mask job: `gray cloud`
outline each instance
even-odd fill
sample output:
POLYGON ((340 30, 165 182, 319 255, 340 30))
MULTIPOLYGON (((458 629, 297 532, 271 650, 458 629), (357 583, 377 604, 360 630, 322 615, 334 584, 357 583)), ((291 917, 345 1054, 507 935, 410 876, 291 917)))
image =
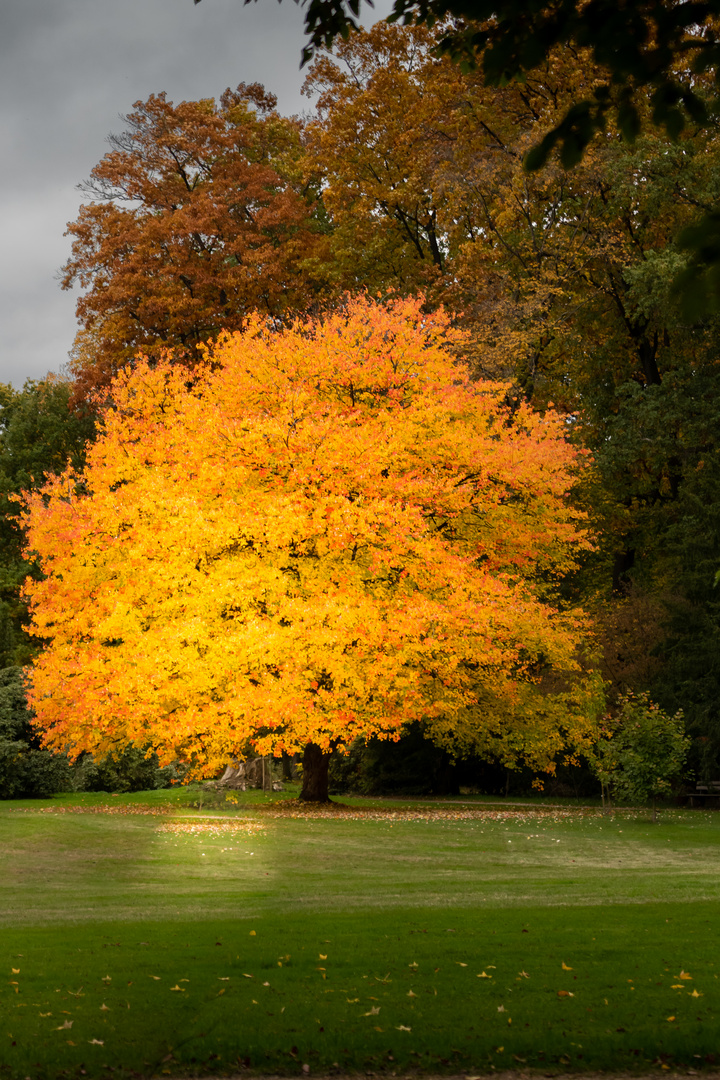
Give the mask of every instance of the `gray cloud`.
POLYGON ((205 0, 196 7, 191 0, 5 0, 0 17, 0 145, 4 167, 0 172, 0 233, 3 257, 0 263, 0 380, 20 387, 26 378, 39 378, 62 367, 75 334, 74 297, 61 291, 55 275, 69 255, 69 240, 63 236, 67 222, 75 218, 82 197, 76 188, 106 151, 106 135, 122 129, 121 115, 131 111, 134 102, 163 90, 175 101, 218 96, 226 87, 257 80, 278 96, 279 110, 289 115, 309 107, 300 92, 304 76, 299 69, 303 11, 289 0, 279 6, 270 0, 244 6, 241 0, 205 0))

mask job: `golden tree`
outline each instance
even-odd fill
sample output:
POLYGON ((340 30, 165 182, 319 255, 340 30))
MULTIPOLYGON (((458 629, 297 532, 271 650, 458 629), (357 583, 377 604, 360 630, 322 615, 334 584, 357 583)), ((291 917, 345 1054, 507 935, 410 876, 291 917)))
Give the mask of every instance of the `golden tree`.
POLYGON ((231 757, 304 751, 304 798, 327 798, 327 754, 363 737, 397 738, 404 723, 423 719, 431 738, 460 754, 474 751, 552 771, 557 753, 578 751, 592 735, 591 699, 598 682, 580 667, 584 620, 553 605, 554 585, 589 543, 581 516, 567 504, 578 456, 565 441, 562 420, 521 408, 511 417, 503 405, 504 385, 471 382, 449 353, 459 345, 443 314, 423 317, 417 301, 396 301, 386 306, 355 299, 323 322, 302 321, 278 334, 256 316, 242 335, 227 335, 212 348, 192 381, 168 360, 155 366, 142 362, 117 378, 102 430, 81 476, 67 472, 27 499, 28 544, 40 560, 46 578, 28 585, 35 633, 48 642, 33 671, 31 700, 48 746, 101 754, 131 744, 152 746, 164 760, 181 758, 195 775, 214 775, 231 757))

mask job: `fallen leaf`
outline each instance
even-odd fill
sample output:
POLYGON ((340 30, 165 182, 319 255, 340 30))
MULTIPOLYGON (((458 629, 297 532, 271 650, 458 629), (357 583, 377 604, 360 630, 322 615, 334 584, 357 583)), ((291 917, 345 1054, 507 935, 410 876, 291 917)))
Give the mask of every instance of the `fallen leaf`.
POLYGON ((100 1011, 110 1011, 108 1006, 107 1005, 103 1003, 100 1007, 100 1011))
POLYGON ((104 976, 106 977, 102 977, 102 981, 108 982, 112 981, 110 976, 108 975, 104 976))
POLYGON ((249 933, 249 936, 256 936, 256 932, 255 930, 251 930, 249 933))
POLYGON ((673 989, 684 989, 684 985, 681 983, 677 984, 674 984, 670 987, 673 989))
POLYGON ((354 999, 346 999, 348 1003, 359 1003, 360 998, 356 998, 354 999))
POLYGON ((698 998, 703 995, 696 990, 698 989, 694 989, 688 996, 691 996, 695 998, 698 998))
POLYGON ((410 997, 416 997, 417 995, 411 990, 409 990, 407 996, 410 997))
POLYGON ((324 960, 327 959, 327 954, 319 954, 319 958, 324 960))
POLYGON ((185 988, 181 987, 177 985, 169 989, 173 991, 185 992, 185 988))
POLYGON ((569 966, 567 966, 563 961, 562 963, 562 970, 569 971, 573 970, 573 968, 569 966))
POLYGON ((684 972, 682 969, 678 977, 679 978, 685 980, 692 980, 693 977, 688 973, 684 972))
POLYGON ((230 977, 218 977, 218 981, 229 981, 230 977))
POLYGON ((39 1016, 44 1018, 52 1015, 52 1012, 48 1012, 43 1014, 44 1013, 39 1014, 39 1016))
POLYGON ((73 1024, 73 1020, 66 1020, 62 1025, 58 1026, 55 1030, 64 1030, 72 1028, 73 1024))
POLYGON ((221 988, 216 996, 221 996, 221 995, 225 994, 226 988, 221 988))
POLYGON ((250 974, 244 973, 244 977, 251 979, 254 977, 254 976, 250 974))
POLYGON ((676 1017, 674 1016, 671 1016, 667 1017, 667 1022, 671 1022, 675 1021, 676 1017))
POLYGON ((154 980, 156 981, 160 981, 162 977, 151 975, 149 977, 154 980))
POLYGON ((478 978, 492 978, 492 977, 488 975, 485 971, 484 971, 477 975, 478 978))
POLYGON ((98 1045, 103 1046, 105 1041, 101 1040, 93 1039, 88 1041, 90 1045, 98 1045))
POLYGON ((461 962, 455 962, 460 966, 466 967, 468 966, 467 963, 461 962))
POLYGON ((519 977, 530 978, 530 976, 524 970, 520 972, 519 973, 519 977))
POLYGON ((497 1007, 497 1011, 500 1012, 504 1012, 505 1010, 505 1009, 504 1005, 501 1005, 497 1007))
POLYGON ((18 974, 20 973, 20 969, 11 968, 12 975, 13 974, 18 974))
POLYGON ((564 990, 561 990, 557 992, 557 996, 560 997, 571 997, 575 995, 571 992, 569 992, 564 990))
POLYGON ((366 1016, 370 1016, 379 1014, 381 1006, 371 1006, 371 1010, 361 1015, 366 1016))
POLYGON ((398 1025, 396 1029, 400 1031, 404 1031, 409 1032, 412 1030, 411 1027, 404 1026, 402 1025, 398 1025))

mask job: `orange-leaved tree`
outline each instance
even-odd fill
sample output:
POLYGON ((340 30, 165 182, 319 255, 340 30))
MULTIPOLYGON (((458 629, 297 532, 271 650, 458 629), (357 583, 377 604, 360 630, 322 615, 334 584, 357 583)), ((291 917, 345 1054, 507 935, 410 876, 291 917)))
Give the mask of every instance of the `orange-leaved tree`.
POLYGON ((112 377, 141 350, 152 357, 171 347, 175 361, 193 367, 202 344, 222 330, 240 330, 248 314, 257 308, 278 319, 309 306, 321 286, 302 266, 320 238, 312 188, 302 179, 300 163, 302 127, 298 120, 280 117, 275 110, 276 99, 257 84, 242 84, 234 91, 226 90, 219 99, 171 103, 163 92, 136 103, 123 133, 109 137, 110 148, 81 189, 90 199, 67 229, 73 239, 71 256, 63 270, 62 287, 82 286, 76 309, 80 326, 71 359, 78 399, 106 389, 112 377))
POLYGON ((180 758, 195 776, 216 774, 232 757, 304 751, 304 799, 327 799, 327 755, 359 737, 397 738, 404 724, 422 718, 430 737, 459 754, 475 751, 549 770, 557 753, 577 751, 592 737, 591 697, 597 684, 580 662, 584 621, 552 604, 554 585, 588 543, 581 518, 567 503, 577 459, 558 418, 521 409, 511 416, 503 406, 503 385, 471 382, 451 354, 459 347, 444 315, 423 316, 419 301, 398 300, 383 306, 360 298, 321 321, 297 323, 279 334, 257 316, 243 334, 227 335, 215 345, 192 383, 177 366, 140 362, 117 378, 99 437, 80 476, 66 473, 26 500, 29 546, 40 560, 46 578, 28 585, 35 633, 48 643, 33 669, 31 700, 48 746, 101 755, 129 744, 154 747, 163 760, 180 758))

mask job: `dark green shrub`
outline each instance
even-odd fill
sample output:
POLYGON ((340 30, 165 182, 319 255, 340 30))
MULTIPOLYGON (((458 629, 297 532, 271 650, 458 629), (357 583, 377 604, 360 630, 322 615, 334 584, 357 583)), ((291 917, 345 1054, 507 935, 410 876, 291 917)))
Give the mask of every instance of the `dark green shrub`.
POLYGON ((27 705, 22 667, 7 667, 0 670, 0 799, 36 797, 43 798, 64 790, 69 790, 71 786, 71 771, 66 756, 53 754, 41 748, 39 740, 32 726, 32 714, 27 705))

